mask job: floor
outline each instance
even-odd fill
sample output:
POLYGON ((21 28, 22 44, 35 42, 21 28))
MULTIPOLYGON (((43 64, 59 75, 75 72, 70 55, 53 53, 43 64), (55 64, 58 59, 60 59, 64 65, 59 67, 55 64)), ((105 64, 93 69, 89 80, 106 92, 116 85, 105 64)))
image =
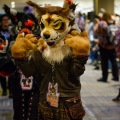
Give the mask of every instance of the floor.
POLYGON ((99 70, 93 70, 94 67, 90 66, 92 65, 87 65, 86 67, 86 71, 84 75, 81 78, 82 87, 82 91, 81 95, 83 99, 83 103, 86 110, 86 116, 84 120, 120 120, 120 103, 116 103, 111 100, 116 96, 117 96, 119 85, 120 87, 120 82, 115 82, 111 81, 111 79, 112 77, 110 73, 108 80, 108 83, 103 83, 97 82, 97 79, 101 77, 101 71, 99 70))
MULTIPOLYGON (((82 86, 81 94, 84 107, 86 111, 86 115, 84 119, 85 120, 120 120, 120 103, 118 103, 112 102, 112 99, 117 95, 120 84, 119 82, 115 82, 111 81, 111 73, 109 76, 108 83, 103 83, 97 82, 97 79, 101 77, 101 71, 99 70, 93 70, 94 67, 88 64, 87 66, 86 64, 86 71, 83 76, 80 77, 82 86)), ((12 107, 12 100, 7 98, 8 97, 0 97, 0 120, 12 120, 12 112, 13 114, 12 107)))

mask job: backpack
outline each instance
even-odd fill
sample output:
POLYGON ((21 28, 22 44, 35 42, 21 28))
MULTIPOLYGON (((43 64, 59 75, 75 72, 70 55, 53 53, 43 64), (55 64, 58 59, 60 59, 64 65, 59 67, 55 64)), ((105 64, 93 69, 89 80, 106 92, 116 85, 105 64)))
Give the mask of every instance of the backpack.
POLYGON ((117 55, 118 58, 120 58, 120 28, 118 28, 117 32, 115 34, 115 43, 114 41, 115 45, 115 48, 117 55))
POLYGON ((115 35, 115 34, 118 30, 118 26, 113 23, 108 23, 108 27, 106 39, 107 40, 106 44, 109 45, 114 45, 115 35))

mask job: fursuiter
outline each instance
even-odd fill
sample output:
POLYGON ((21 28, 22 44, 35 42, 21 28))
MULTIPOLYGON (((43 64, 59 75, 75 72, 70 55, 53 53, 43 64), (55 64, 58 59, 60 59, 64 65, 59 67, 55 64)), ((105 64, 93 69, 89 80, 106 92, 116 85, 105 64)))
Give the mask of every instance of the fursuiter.
POLYGON ((76 6, 74 3, 66 7, 48 6, 50 7, 41 7, 32 1, 26 2, 33 7, 37 11, 38 15, 38 19, 40 24, 41 33, 41 37, 36 45, 32 42, 37 39, 31 34, 27 34, 25 37, 21 34, 18 35, 15 42, 12 47, 12 55, 14 58, 16 63, 20 68, 26 77, 31 77, 38 76, 42 79, 39 79, 40 83, 40 87, 39 88, 40 92, 39 105, 39 112, 38 119, 41 120, 82 120, 85 114, 85 112, 81 102, 80 92, 81 88, 81 83, 80 85, 79 77, 84 73, 85 69, 85 65, 87 61, 90 50, 90 45, 87 34, 85 32, 79 33, 77 30, 73 29, 74 21, 74 13, 76 6))
MULTIPOLYGON (((38 113, 39 97, 39 81, 37 80, 41 79, 36 75, 33 77, 35 78, 31 77, 26 78, 22 72, 19 68, 20 67, 16 66, 16 72, 11 77, 12 83, 12 87, 13 101, 14 115, 13 119, 16 120, 28 120, 26 119, 33 120, 37 120, 38 113)), ((17 35, 17 34, 21 33, 28 34, 33 33, 35 37, 39 38, 40 37, 39 34, 40 34, 38 21, 35 16, 31 13, 26 13, 18 12, 14 9, 10 9, 7 5, 4 5, 4 11, 10 16, 12 23, 14 27, 12 29, 13 33, 17 35)), ((28 7, 26 7, 25 8, 28 12, 28 7)), ((36 41, 32 41, 33 43, 37 42, 37 38, 36 41)), ((7 68, 10 70, 10 67, 7 68)))
POLYGON ((10 76, 15 72, 16 68, 9 54, 9 43, 7 39, 2 35, 0 35, 0 76, 5 78, 6 77, 10 76))
POLYGON ((39 37, 39 33, 40 34, 38 21, 32 11, 33 11, 30 6, 26 6, 25 5, 24 10, 23 12, 19 12, 14 9, 9 8, 7 5, 4 5, 3 8, 6 14, 11 18, 13 28, 12 26, 12 28, 13 34, 17 35, 18 33, 22 33, 24 32, 26 34, 30 34, 30 33, 34 34, 39 37))

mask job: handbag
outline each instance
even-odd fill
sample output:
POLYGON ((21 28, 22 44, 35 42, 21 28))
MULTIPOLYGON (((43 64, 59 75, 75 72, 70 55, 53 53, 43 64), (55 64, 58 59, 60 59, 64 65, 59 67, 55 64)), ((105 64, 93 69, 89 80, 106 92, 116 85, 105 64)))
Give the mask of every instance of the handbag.
POLYGON ((79 97, 75 97, 77 98, 72 98, 65 100, 65 107, 68 113, 69 117, 73 120, 82 120, 82 119, 85 115, 85 111, 82 105, 81 100, 79 97))

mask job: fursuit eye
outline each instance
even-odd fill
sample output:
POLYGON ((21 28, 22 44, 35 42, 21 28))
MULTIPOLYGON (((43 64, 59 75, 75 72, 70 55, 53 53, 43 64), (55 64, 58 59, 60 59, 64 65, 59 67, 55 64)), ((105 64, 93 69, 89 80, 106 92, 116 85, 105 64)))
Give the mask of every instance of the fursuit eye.
POLYGON ((60 22, 58 23, 53 25, 54 29, 58 30, 61 26, 62 24, 62 22, 60 22))
POLYGON ((44 30, 44 26, 45 27, 43 23, 41 22, 40 26, 42 30, 43 28, 44 30))
POLYGON ((64 22, 60 22, 57 27, 54 27, 55 30, 59 31, 63 31, 65 28, 65 23, 64 22))

